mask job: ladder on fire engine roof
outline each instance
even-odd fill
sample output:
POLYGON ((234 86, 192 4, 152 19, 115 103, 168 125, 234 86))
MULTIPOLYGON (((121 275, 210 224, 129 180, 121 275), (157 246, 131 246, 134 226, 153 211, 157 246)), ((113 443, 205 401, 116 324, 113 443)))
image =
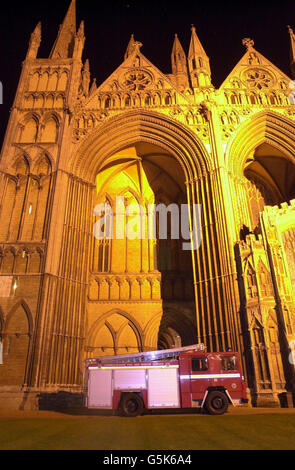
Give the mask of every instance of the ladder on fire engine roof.
POLYGON ((86 360, 86 366, 94 362, 113 363, 135 363, 147 361, 152 361, 171 358, 177 358, 180 353, 192 351, 205 352, 205 347, 203 343, 198 344, 171 349, 160 350, 143 352, 126 354, 122 355, 108 356, 102 356, 86 360))

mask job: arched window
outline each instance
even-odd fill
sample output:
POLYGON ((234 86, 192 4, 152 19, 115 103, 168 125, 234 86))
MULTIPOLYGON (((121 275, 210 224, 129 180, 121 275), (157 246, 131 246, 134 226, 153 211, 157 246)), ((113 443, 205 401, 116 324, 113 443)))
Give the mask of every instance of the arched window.
POLYGON ((47 89, 50 91, 55 91, 57 88, 58 79, 58 75, 56 71, 49 76, 48 85, 47 89))
POLYGON ((48 95, 46 98, 45 107, 48 108, 52 108, 53 106, 54 100, 53 95, 48 95))
POLYGON ((230 98, 231 104, 239 104, 237 95, 233 94, 232 94, 230 98))
POLYGON ((35 102, 35 108, 43 108, 44 104, 44 96, 41 94, 39 94, 36 99, 35 102))
POLYGON ((30 77, 29 86, 29 91, 36 91, 38 86, 39 78, 39 74, 40 73, 36 72, 30 77))
POLYGON ((38 124, 36 119, 32 117, 26 121, 22 130, 20 140, 21 143, 32 143, 36 142, 38 129, 38 124))
POLYGON ((109 108, 111 103, 110 97, 107 97, 105 100, 105 108, 109 108))
POLYGON ((97 272, 109 272, 111 268, 111 247, 112 225, 113 222, 112 217, 112 210, 110 202, 106 198, 104 205, 105 209, 96 219, 96 229, 99 229, 99 233, 100 234, 96 233, 94 244, 95 242, 95 248, 94 252, 98 258, 96 262, 94 259, 94 269, 97 265, 97 272))
POLYGON ((58 125, 56 119, 52 117, 46 121, 42 132, 41 138, 41 142, 48 142, 52 143, 56 142, 57 138, 57 133, 58 125))
POLYGON ((198 61, 199 63, 199 67, 203 67, 203 62, 202 58, 199 57, 198 61))
POLYGON ((42 74, 39 80, 38 87, 37 89, 40 91, 46 91, 47 89, 49 76, 47 72, 46 72, 42 74))
POLYGON ((34 96, 32 95, 30 95, 25 98, 25 107, 28 108, 33 108, 34 106, 34 96))
POLYGON ((171 97, 168 93, 165 97, 165 103, 166 105, 170 105, 171 103, 171 97))
POLYGON ((63 72, 60 76, 58 81, 58 85, 57 89, 61 91, 65 91, 67 86, 68 76, 67 72, 63 72))
POLYGON ((154 96, 154 105, 160 105, 161 103, 161 98, 159 94, 157 92, 154 96))
POLYGON ((119 108, 120 106, 120 97, 119 95, 115 95, 113 98, 112 102, 112 106, 115 108, 119 108))
POLYGON ((55 108, 63 108, 64 104, 64 99, 62 95, 58 95, 55 99, 55 108))
POLYGON ((271 94, 269 98, 269 100, 270 104, 275 105, 277 104, 277 100, 275 95, 273 94, 271 94))
POLYGON ((4 241, 14 240, 14 241, 19 239, 23 208, 25 203, 28 185, 30 169, 26 157, 20 156, 13 166, 11 173, 18 176, 18 182, 15 178, 9 177, 8 178, 3 201, 0 222, 0 239, 4 241))
POLYGON ((227 125, 228 123, 228 117, 226 113, 227 112, 223 112, 220 117, 222 125, 227 125))

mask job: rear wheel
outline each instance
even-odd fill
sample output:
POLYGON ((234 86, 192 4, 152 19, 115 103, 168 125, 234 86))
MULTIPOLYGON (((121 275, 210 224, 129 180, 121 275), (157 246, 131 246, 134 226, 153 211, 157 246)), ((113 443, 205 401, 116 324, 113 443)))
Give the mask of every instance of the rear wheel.
POLYGON ((226 396, 223 392, 215 391, 213 391, 208 394, 205 404, 206 409, 210 415, 219 415, 223 414, 227 411, 228 407, 228 400, 226 396))
POLYGON ((130 417, 135 417, 141 414, 142 414, 143 408, 143 402, 141 398, 141 397, 134 393, 127 393, 123 395, 121 402, 120 409, 123 416, 130 417))

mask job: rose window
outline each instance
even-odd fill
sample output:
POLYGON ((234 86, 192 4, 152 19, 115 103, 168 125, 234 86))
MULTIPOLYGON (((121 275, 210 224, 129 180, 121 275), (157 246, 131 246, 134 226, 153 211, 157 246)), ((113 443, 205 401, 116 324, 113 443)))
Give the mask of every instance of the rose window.
POLYGON ((123 85, 126 88, 130 91, 138 91, 143 90, 152 83, 152 77, 147 73, 148 72, 135 70, 130 72, 126 73, 124 78, 123 85))
POLYGON ((260 70, 251 70, 246 73, 244 80, 250 88, 256 88, 260 89, 266 88, 270 88, 272 84, 273 81, 271 77, 267 72, 260 70))

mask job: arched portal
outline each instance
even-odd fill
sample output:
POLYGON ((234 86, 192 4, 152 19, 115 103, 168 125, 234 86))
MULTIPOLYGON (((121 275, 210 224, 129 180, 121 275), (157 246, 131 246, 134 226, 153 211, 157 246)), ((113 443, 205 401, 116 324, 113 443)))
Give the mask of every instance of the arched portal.
POLYGON ((295 127, 294 122, 282 115, 271 111, 263 111, 245 121, 239 128, 228 145, 226 153, 226 164, 232 180, 232 194, 236 195, 232 199, 235 206, 237 233, 245 225, 251 233, 257 227, 259 216, 265 206, 274 206, 285 202, 289 203, 295 196, 295 144, 294 137, 295 127))
MULTIPOLYGON (((136 205, 143 205, 145 212, 149 202, 181 204, 188 204, 190 230, 199 228, 199 237, 189 255, 180 251, 177 240, 163 241, 158 237, 148 243, 122 239, 114 243, 106 238, 91 244, 90 289, 88 296, 90 302, 87 307, 89 326, 97 318, 98 312, 104 313, 109 302, 122 309, 121 301, 129 304, 129 313, 142 319, 142 331, 152 317, 159 312, 159 301, 163 311, 179 311, 178 323, 188 315, 191 332, 182 338, 183 345, 192 340, 206 343, 209 350, 223 350, 230 346, 239 349, 238 322, 234 312, 236 308, 233 273, 230 257, 227 252, 226 225, 223 230, 220 225, 224 219, 220 202, 218 174, 214 172, 213 161, 204 146, 187 127, 162 114, 135 110, 112 118, 93 131, 81 145, 74 159, 69 161, 69 170, 83 180, 98 186, 89 213, 98 203, 112 205, 118 195, 136 205), (195 209, 199 204, 201 217, 197 220, 195 209)), ((146 345, 143 338, 143 347, 156 348, 158 344, 146 345)), ((76 210, 73 204, 70 209, 76 210)))
POLYGON ((252 223, 254 227, 258 224, 259 218, 259 212, 263 211, 265 205, 272 206, 281 204, 283 202, 288 202, 295 198, 295 164, 283 151, 268 143, 264 143, 257 146, 245 163, 244 174, 252 184, 249 188, 249 201, 252 223))
MULTIPOLYGON (((177 311, 178 325, 185 314, 189 320, 190 333, 184 337, 207 345, 208 350, 224 350, 228 347, 240 349, 234 272, 227 242, 227 228, 220 198, 220 177, 212 158, 196 134, 179 122, 159 113, 140 110, 133 110, 108 119, 91 131, 73 155, 69 155, 65 173, 61 178, 67 179, 67 186, 61 185, 63 189, 63 203, 66 210, 63 222, 59 264, 59 281, 58 299, 70 298, 73 306, 69 322, 69 310, 66 302, 59 302, 58 323, 64 326, 71 341, 63 342, 56 333, 55 323, 48 325, 48 336, 52 330, 49 346, 49 363, 43 373, 49 383, 81 383, 81 362, 91 347, 97 348, 97 343, 90 344, 89 333, 94 324, 112 309, 123 311, 138 322, 141 333, 140 344, 145 350, 158 348, 158 332, 163 311, 177 311), (183 268, 173 271, 173 263, 167 263, 167 251, 173 251, 173 246, 164 252, 160 247, 155 270, 155 259, 148 243, 142 243, 135 259, 135 264, 131 263, 134 246, 121 240, 122 250, 116 249, 106 240, 102 247, 94 243, 93 227, 97 220, 94 210, 98 203, 113 204, 117 192, 112 190, 120 187, 119 194, 144 207, 150 196, 178 202, 184 199, 188 206, 188 215, 190 231, 195 227, 198 233, 197 240, 190 253, 190 269, 183 268), (57 351, 61 359, 66 352, 68 360, 66 365, 51 359, 50 351, 57 351), (193 308, 177 309, 185 296, 185 302, 191 302, 193 308), (201 216, 198 220, 194 210, 197 205, 201 206, 201 216), (73 325, 78 325, 74 339, 72 335, 73 325), (153 325, 157 331, 154 335, 150 329, 153 325), (165 276, 167 282, 164 290, 163 280, 165 276), (103 186, 97 187, 97 179, 103 186), (194 300, 190 298, 192 287, 194 300), (103 199, 98 200, 99 192, 103 199)), ((166 325, 182 335, 182 331, 167 320, 166 325)), ((104 332, 110 345, 110 327, 104 332)), ((53 309, 49 316, 57 317, 53 309)), ((53 252, 48 250, 50 258, 53 252)))
MULTIPOLYGON (((191 251, 182 247, 190 241, 188 221, 188 210, 184 172, 178 162, 169 152, 154 144, 140 142, 122 149, 105 161, 96 178, 97 194, 95 200, 95 236, 93 240, 92 260, 90 272, 99 284, 95 294, 92 288, 91 304, 88 311, 102 310, 106 302, 114 302, 118 308, 123 309, 127 299, 131 304, 136 301, 147 317, 152 318, 161 308, 163 317, 168 316, 168 311, 172 308, 177 311, 176 327, 182 331, 179 342, 186 344, 195 321, 194 284, 191 251), (189 331, 185 332, 184 323, 186 310, 190 318, 190 324, 186 326, 189 331)), ((125 334, 125 349, 134 350, 133 337, 125 334)), ((162 338, 164 334, 170 335, 167 328, 161 332, 162 338)), ((110 328, 105 323, 105 334, 110 328)), ((147 320, 141 319, 142 328, 147 320)), ((102 340, 98 335, 96 341, 102 340)))

